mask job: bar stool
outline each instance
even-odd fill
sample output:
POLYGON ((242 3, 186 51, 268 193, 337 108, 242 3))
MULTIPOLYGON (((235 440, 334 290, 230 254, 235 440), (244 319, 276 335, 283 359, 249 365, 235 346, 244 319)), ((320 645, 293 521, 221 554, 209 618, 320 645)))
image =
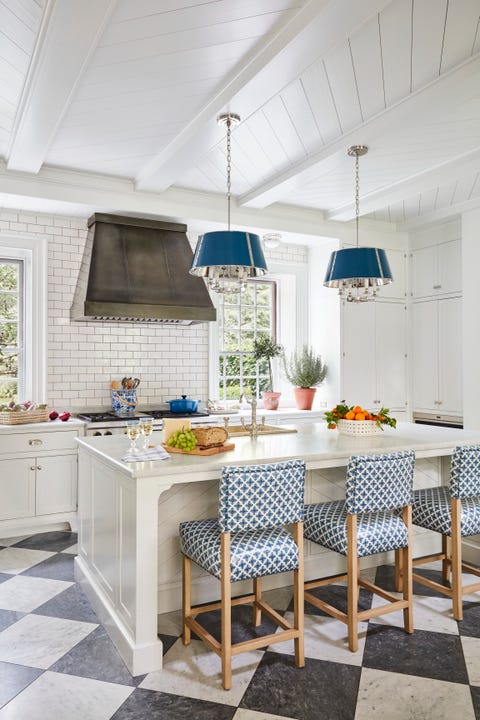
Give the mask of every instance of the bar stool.
POLYGON ((413 486, 414 455, 413 450, 385 455, 352 456, 346 470, 346 500, 307 505, 305 509, 304 538, 347 557, 347 573, 305 583, 305 600, 335 618, 347 624, 349 648, 354 653, 358 648, 358 622, 402 609, 405 629, 409 634, 413 632, 412 598, 411 509, 413 486), (359 572, 359 558, 400 548, 403 564, 403 599, 399 599, 376 585, 361 578, 359 572), (307 590, 347 580, 347 614, 319 599, 307 590), (358 612, 358 601, 360 586, 378 595, 389 602, 380 607, 358 612))
MULTIPOLYGON (((461 538, 480 534, 480 446, 458 446, 453 451, 450 476, 448 487, 437 487, 415 491, 412 512, 412 520, 413 524, 442 534, 442 552, 413 560, 415 566, 442 559, 442 579, 449 582, 451 574, 451 587, 447 587, 415 573, 412 579, 451 598, 454 618, 460 622, 463 618, 463 595, 480 590, 480 581, 466 586, 462 586, 462 569, 480 578, 480 570, 462 561, 461 538)), ((397 560, 400 567, 396 576, 402 576, 401 560, 397 560)))
POLYGON ((192 630, 215 652, 221 657, 223 687, 227 690, 232 686, 231 657, 236 654, 290 639, 295 641, 295 665, 304 667, 303 620, 304 606, 303 589, 303 535, 305 463, 299 460, 268 464, 222 468, 219 495, 219 519, 186 521, 180 524, 180 535, 183 558, 183 644, 190 644, 192 630), (262 599, 261 577, 288 571, 294 572, 294 622, 289 623, 262 599), (283 631, 234 644, 231 640, 231 606, 253 602, 253 626, 259 626, 262 612, 281 627, 283 631), (221 581, 221 601, 195 607, 191 607, 191 560, 221 581), (217 641, 196 619, 196 615, 221 608, 221 642, 217 641), (231 598, 231 582, 253 579, 253 595, 231 598), (292 534, 285 528, 285 524, 293 524, 292 534))

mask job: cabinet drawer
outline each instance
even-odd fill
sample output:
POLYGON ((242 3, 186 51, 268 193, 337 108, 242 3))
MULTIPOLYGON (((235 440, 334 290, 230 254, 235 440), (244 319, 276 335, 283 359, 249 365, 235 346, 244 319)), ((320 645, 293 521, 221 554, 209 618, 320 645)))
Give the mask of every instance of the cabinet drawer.
POLYGON ((0 434, 0 455, 7 454, 27 453, 32 455, 44 452, 68 450, 76 450, 77 446, 75 440, 78 435, 77 430, 71 430, 73 431, 13 433, 0 434))

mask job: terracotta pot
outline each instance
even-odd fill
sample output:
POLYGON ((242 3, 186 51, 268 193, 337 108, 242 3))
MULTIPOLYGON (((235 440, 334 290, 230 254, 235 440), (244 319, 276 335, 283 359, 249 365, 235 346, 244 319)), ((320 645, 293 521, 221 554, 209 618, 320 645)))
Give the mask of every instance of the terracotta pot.
POLYGON ((294 388, 294 393, 296 405, 297 409, 302 410, 311 410, 314 398, 316 392, 316 388, 312 387, 313 388, 294 388))
POLYGON ((281 392, 262 392, 262 395, 264 403, 264 408, 270 410, 277 410, 279 405, 279 400, 281 396, 281 392))

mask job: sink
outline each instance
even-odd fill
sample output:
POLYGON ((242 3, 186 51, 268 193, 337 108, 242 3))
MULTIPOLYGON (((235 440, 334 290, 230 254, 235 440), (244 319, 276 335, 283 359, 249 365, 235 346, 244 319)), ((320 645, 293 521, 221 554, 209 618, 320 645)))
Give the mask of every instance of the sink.
MULTIPOLYGON (((298 431, 295 429, 291 429, 280 426, 272 425, 264 425, 258 427, 257 434, 260 435, 275 434, 294 433, 298 431)), ((227 428, 230 437, 234 437, 249 436, 250 434, 249 430, 242 427, 242 425, 229 425, 227 428)))

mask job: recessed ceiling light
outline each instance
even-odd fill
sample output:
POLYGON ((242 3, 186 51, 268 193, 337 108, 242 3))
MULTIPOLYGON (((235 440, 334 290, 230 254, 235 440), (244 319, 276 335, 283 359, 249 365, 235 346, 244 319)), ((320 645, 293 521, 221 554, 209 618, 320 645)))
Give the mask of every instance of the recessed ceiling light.
POLYGON ((264 246, 270 249, 273 249, 279 246, 281 242, 282 235, 279 233, 268 233, 263 236, 264 246))

